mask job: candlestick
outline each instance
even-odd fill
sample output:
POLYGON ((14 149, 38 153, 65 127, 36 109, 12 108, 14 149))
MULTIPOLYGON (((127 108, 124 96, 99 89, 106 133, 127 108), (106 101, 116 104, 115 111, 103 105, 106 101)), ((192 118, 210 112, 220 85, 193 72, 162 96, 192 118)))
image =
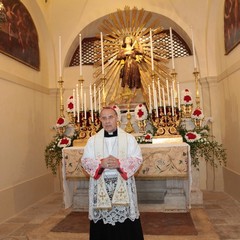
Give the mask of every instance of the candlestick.
POLYGON ((61 51, 61 36, 59 36, 59 76, 61 79, 62 75, 62 66, 61 51))
POLYGON ((166 115, 166 109, 165 96, 165 92, 163 87, 162 89, 163 103, 164 115, 166 115))
POLYGON ((154 67, 153 52, 153 46, 152 35, 152 31, 150 28, 150 45, 151 59, 151 63, 152 71, 154 71, 154 67))
POLYGON ((79 68, 80 72, 80 76, 82 76, 82 45, 81 34, 79 34, 79 66, 80 70, 79 68))
POLYGON ((175 69, 174 56, 173 41, 172 33, 172 29, 170 26, 170 35, 171 49, 172 64, 172 69, 175 69))
POLYGON ((169 107, 170 105, 170 101, 169 88, 168 79, 166 79, 166 83, 167 93, 167 103, 169 107))
POLYGON ((101 39, 101 54, 102 68, 102 73, 104 76, 104 59, 103 46, 103 36, 102 32, 100 33, 101 39))
POLYGON ((84 91, 84 119, 87 119, 86 108, 87 110, 86 103, 86 94, 84 91))
POLYGON ((195 47, 194 40, 193 31, 191 27, 192 38, 192 42, 193 54, 194 66, 195 70, 197 67, 196 60, 195 47))

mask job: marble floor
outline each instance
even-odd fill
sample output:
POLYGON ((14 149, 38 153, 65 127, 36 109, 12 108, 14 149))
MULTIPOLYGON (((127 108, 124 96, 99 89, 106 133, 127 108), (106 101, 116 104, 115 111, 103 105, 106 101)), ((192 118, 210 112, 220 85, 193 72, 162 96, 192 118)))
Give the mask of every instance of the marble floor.
MULTIPOLYGON (((240 202, 233 199, 225 193, 221 192, 203 192, 203 206, 192 206, 191 212, 196 228, 199 232, 198 236, 145 236, 145 240, 165 239, 178 240, 189 239, 213 240, 217 239, 222 240, 240 240, 240 202)), ((63 208, 62 193, 55 193, 31 206, 16 216, 8 220, 0 225, 0 240, 38 240, 55 239, 53 240, 62 239, 82 239, 80 240, 88 239, 88 235, 75 235, 60 235, 48 234, 46 233, 53 222, 56 222, 70 212, 70 209, 66 210, 63 208)), ((145 206, 140 205, 140 210, 145 206)), ((153 204, 150 208, 154 209, 153 204)))

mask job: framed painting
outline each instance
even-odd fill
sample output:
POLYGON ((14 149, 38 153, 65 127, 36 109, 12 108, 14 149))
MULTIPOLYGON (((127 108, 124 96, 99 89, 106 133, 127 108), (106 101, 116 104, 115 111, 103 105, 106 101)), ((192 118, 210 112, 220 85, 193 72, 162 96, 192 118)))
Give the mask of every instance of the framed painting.
POLYGON ((38 35, 33 21, 28 11, 24 5, 18 0, 1 0, 5 16, 5 19, 1 18, 0 33, 0 52, 36 70, 40 70, 40 62, 38 40, 38 35))
POLYGON ((224 30, 225 50, 225 54, 227 54, 231 52, 240 42, 240 0, 225 0, 224 13, 224 30))

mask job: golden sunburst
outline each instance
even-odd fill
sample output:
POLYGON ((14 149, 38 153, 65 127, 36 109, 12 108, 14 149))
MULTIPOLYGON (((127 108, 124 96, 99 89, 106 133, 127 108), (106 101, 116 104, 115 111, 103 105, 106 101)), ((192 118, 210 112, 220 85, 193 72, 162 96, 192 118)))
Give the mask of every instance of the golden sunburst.
MULTIPOLYGON (((142 101, 149 105, 148 87, 152 85, 153 80, 159 79, 162 87, 165 87, 165 82, 166 78, 171 79, 168 68, 166 65, 167 62, 165 49, 163 41, 159 41, 166 36, 163 32, 163 27, 160 26, 159 19, 152 20, 152 14, 142 9, 138 10, 135 6, 132 10, 127 6, 122 10, 118 9, 117 12, 110 14, 107 19, 103 20, 102 24, 98 28, 103 33, 104 77, 102 73, 101 54, 101 42, 96 40, 95 47, 95 56, 98 61, 94 64, 95 69, 94 74, 95 83, 98 88, 104 88, 105 100, 105 104, 120 104, 124 102, 142 101), (137 67, 140 74, 140 78, 141 84, 135 85, 135 80, 128 85, 128 83, 123 82, 124 78, 121 74, 121 70, 122 72, 127 59, 118 57, 123 49, 123 40, 127 37, 131 40, 131 47, 135 50, 134 59, 129 57, 129 61, 128 64, 135 62, 135 68, 137 67), (154 66, 152 66, 152 55, 154 62, 154 66), (153 56, 151 53, 151 49, 153 49, 153 56), (152 33, 152 42, 150 36, 152 33)), ((137 78, 138 72, 132 74, 137 78)))

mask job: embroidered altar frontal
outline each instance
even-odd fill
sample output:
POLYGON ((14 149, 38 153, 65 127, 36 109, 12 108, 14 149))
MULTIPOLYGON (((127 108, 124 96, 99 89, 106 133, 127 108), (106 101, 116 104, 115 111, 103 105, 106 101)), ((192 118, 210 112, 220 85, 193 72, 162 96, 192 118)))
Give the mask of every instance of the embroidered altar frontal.
MULTIPOLYGON (((187 178, 188 176, 190 163, 189 146, 185 143, 180 143, 176 144, 144 144, 140 145, 142 151, 143 159, 143 164, 135 176, 139 179, 166 178, 187 178)), ((65 168, 65 176, 67 179, 72 178, 88 178, 88 174, 84 171, 81 165, 81 158, 83 153, 84 147, 70 147, 63 149, 63 164, 65 168)))

